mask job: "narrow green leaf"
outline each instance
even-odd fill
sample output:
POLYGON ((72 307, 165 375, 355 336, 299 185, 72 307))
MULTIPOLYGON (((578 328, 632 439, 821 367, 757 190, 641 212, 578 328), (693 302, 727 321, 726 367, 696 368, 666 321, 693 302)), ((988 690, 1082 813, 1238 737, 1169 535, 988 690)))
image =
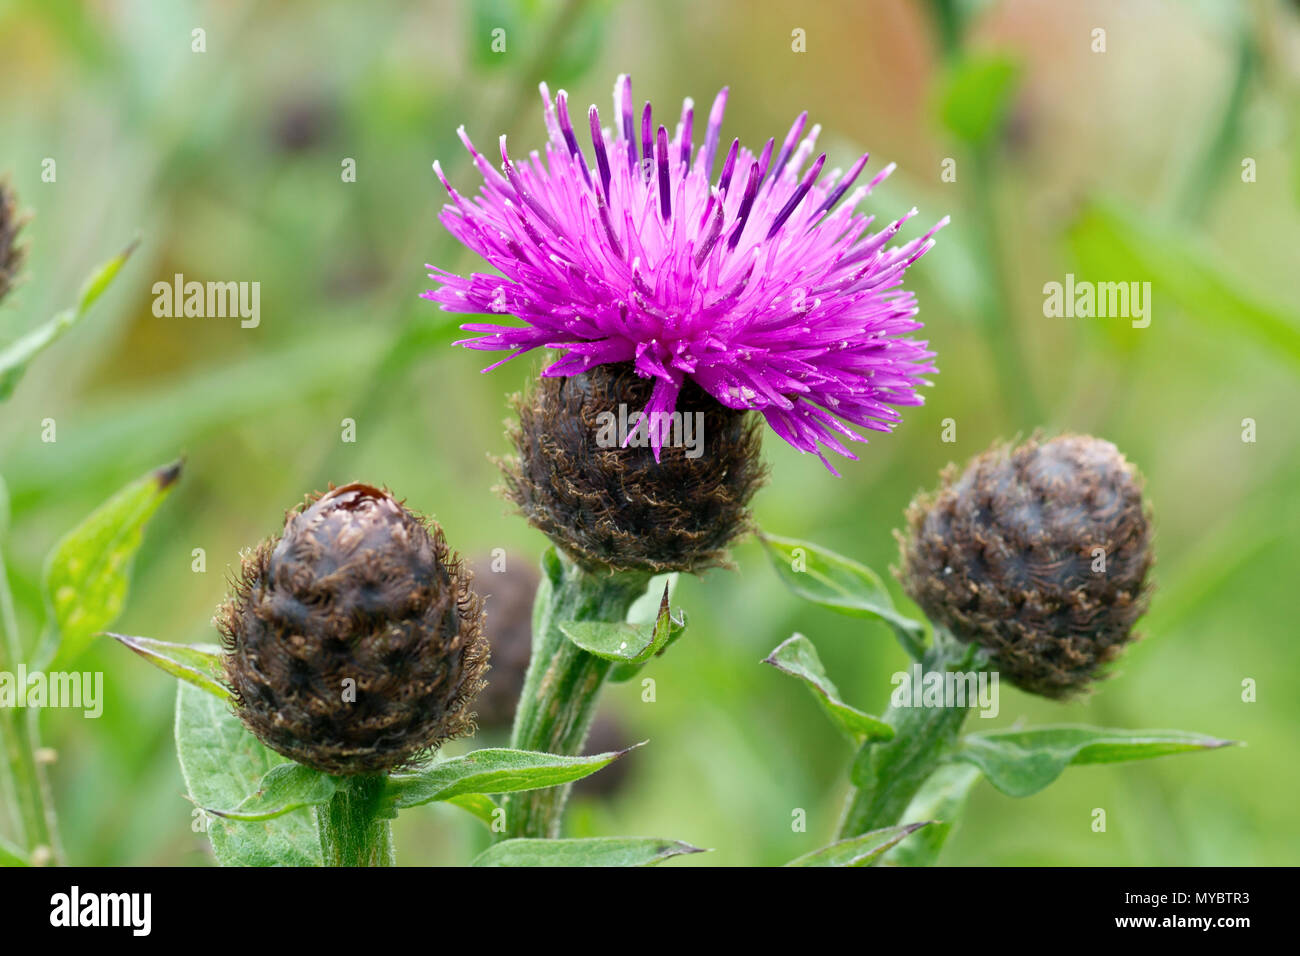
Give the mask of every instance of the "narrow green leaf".
MULTIPOLYGON (((1080 273, 1079 279, 1151 283, 1153 297, 1174 303, 1189 316, 1202 322, 1214 336, 1248 337, 1272 354, 1300 364, 1300 313, 1295 307, 1263 300, 1248 281, 1232 275, 1212 249, 1188 235, 1187 229, 1148 221, 1115 203, 1095 200, 1085 205, 1067 233, 1080 273)), ((1124 320, 1096 320, 1131 344, 1137 341, 1136 336, 1123 333, 1132 326, 1124 320)))
POLYGON ((977 766, 961 763, 941 765, 924 784, 904 813, 904 819, 934 821, 913 837, 900 843, 886 853, 883 862, 904 866, 928 866, 935 863, 943 847, 954 828, 971 791, 982 775, 977 766))
POLYGON ((558 623, 560 630, 576 645, 589 653, 621 665, 641 665, 663 650, 679 636, 686 626, 685 613, 679 610, 678 617, 674 618, 669 608, 669 586, 666 583, 655 622, 646 624, 594 621, 563 621, 558 623))
POLYGON ((193 810, 195 825, 205 825, 218 862, 227 866, 320 866, 322 862, 319 836, 313 814, 297 813, 258 823, 225 821, 198 808, 237 806, 247 795, 254 792, 268 772, 277 765, 288 765, 284 758, 266 748, 244 728, 225 703, 187 683, 179 680, 175 731, 180 765, 191 798, 197 806, 193 810))
POLYGON ((256 790, 233 809, 225 810, 206 807, 205 811, 221 818, 245 822, 260 822, 274 819, 298 809, 324 804, 332 798, 339 785, 338 779, 300 764, 286 763, 271 768, 259 783, 256 790))
POLYGON ((0 540, 3 540, 8 531, 10 516, 10 499, 6 484, 2 476, 0 476, 0 540))
POLYGON ((0 350, 0 402, 9 398, 31 361, 41 352, 81 320, 118 273, 138 244, 138 240, 133 242, 122 252, 97 268, 86 281, 79 295, 77 307, 64 310, 48 321, 0 350))
POLYGON ((918 659, 922 652, 923 625, 895 610, 891 597, 877 574, 863 565, 809 542, 762 533, 760 538, 781 580, 797 595, 822 606, 852 616, 874 618, 888 624, 909 654, 918 659))
POLYGON ((10 843, 0 836, 0 867, 26 867, 30 865, 29 859, 20 848, 10 843))
POLYGON ((860 836, 836 842, 791 861, 785 865, 796 867, 858 867, 870 865, 889 849, 920 828, 928 826, 927 821, 889 827, 869 832, 860 836))
POLYGON ((1024 797, 1043 789, 1057 778, 1067 766, 1148 759, 1178 753, 1221 748, 1234 742, 1187 732, 1156 730, 1112 730, 1082 726, 1054 726, 1025 731, 1002 731, 970 734, 964 737, 953 755, 954 759, 970 763, 982 770, 996 788, 1009 796, 1024 797))
POLYGON ((121 490, 56 544, 47 560, 44 578, 44 591, 50 615, 36 655, 36 664, 43 669, 53 658, 62 664, 74 661, 88 646, 96 634, 108 627, 120 612, 126 598, 131 562, 141 543, 144 525, 163 501, 180 475, 181 466, 178 462, 152 472, 121 490))
POLYGON ((812 642, 801 634, 796 633, 776 648, 763 662, 805 682, 812 690, 825 711, 837 727, 857 743, 868 739, 887 740, 893 737, 894 731, 890 725, 843 702, 836 687, 827 675, 812 642))
POLYGON ((476 858, 471 865, 477 867, 500 866, 523 867, 626 867, 654 865, 675 856, 706 851, 683 842, 645 838, 616 838, 550 839, 516 838, 497 843, 476 858))
POLYGON ((504 749, 485 749, 437 763, 423 773, 390 776, 386 796, 397 810, 467 794, 490 794, 539 789, 568 783, 592 774, 633 749, 587 756, 569 756, 504 749))
POLYGON ((1011 107, 1020 72, 1018 64, 1009 57, 999 54, 970 54, 958 61, 947 76, 940 95, 939 112, 944 126, 960 140, 973 145, 985 144, 999 133, 1011 107))
POLYGON ((485 794, 464 794, 447 799, 443 802, 460 807, 473 815, 490 828, 496 821, 495 813, 498 809, 498 804, 490 797, 485 794))
POLYGON ((105 632, 105 636, 111 637, 167 673, 190 683, 222 700, 231 700, 231 693, 225 685, 221 648, 215 645, 184 645, 144 638, 105 632))

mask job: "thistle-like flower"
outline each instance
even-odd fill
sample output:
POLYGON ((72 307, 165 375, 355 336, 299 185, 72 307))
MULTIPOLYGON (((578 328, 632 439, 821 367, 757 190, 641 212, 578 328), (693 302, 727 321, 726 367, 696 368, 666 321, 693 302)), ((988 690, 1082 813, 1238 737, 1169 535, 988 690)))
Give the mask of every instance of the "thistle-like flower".
MULTIPOLYGON (((673 133, 654 120, 649 102, 641 112, 639 140, 629 77, 620 75, 614 87, 615 129, 603 129, 595 106, 588 113, 593 163, 583 154, 563 90, 553 101, 544 83, 541 88, 549 137, 544 160, 535 152, 523 163, 511 159, 501 136, 501 173, 459 132, 485 182, 477 198, 467 199, 450 186, 438 162, 433 167, 452 198, 440 217, 452 234, 501 273, 462 277, 428 266, 440 286, 423 294, 452 312, 513 314, 526 324, 468 323, 461 328, 478 336, 459 343, 475 349, 511 351, 507 359, 543 346, 564 353, 542 374, 569 377, 605 364, 626 363, 655 384, 641 413, 653 424, 674 410, 688 379, 726 408, 759 411, 779 436, 804 453, 815 453, 834 473, 821 448, 855 458, 841 440, 866 441, 851 425, 888 433, 902 418, 896 407, 922 404, 917 389, 935 369, 927 343, 908 336, 920 327, 914 295, 901 287, 905 269, 933 245, 934 230, 898 246, 888 246, 915 210, 877 232, 855 208, 893 169, 892 164, 855 189, 868 157, 864 155, 845 173, 822 176, 825 153, 808 165, 820 127, 807 129, 807 112, 797 118, 778 151, 772 138, 756 157, 733 139, 715 180, 727 88, 714 101, 700 149, 693 142, 694 106, 688 98, 673 133)), ((657 461, 663 436, 651 426, 651 441, 657 461)))
POLYGON ((1140 476, 1113 444, 1090 436, 1064 435, 1042 443, 1032 439, 1014 448, 997 445, 972 460, 961 474, 947 468, 940 489, 915 499, 907 512, 909 533, 900 537, 902 564, 899 575, 906 591, 936 624, 946 627, 957 639, 983 646, 1002 675, 1024 690, 1056 699, 1082 691, 1134 636, 1131 628, 1148 603, 1146 577, 1152 561, 1150 521, 1144 506, 1140 476))
POLYGON ((232 595, 218 610, 216 621, 226 652, 225 675, 235 697, 237 717, 268 747, 298 762, 335 775, 373 774, 409 765, 450 739, 473 731, 471 704, 481 687, 489 650, 482 634, 482 602, 469 587, 468 576, 435 523, 418 518, 386 492, 364 484, 350 484, 327 492, 287 516, 283 534, 246 553, 232 595))

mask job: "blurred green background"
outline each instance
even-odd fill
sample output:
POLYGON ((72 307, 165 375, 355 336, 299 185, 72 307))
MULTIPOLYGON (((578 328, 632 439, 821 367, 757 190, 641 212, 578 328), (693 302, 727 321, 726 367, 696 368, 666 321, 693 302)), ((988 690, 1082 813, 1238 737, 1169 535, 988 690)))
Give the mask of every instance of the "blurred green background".
MULTIPOLYGON (((1034 428, 1089 431, 1113 440, 1144 470, 1158 525, 1157 590, 1141 641, 1090 699, 1061 706, 1004 687, 998 727, 1020 720, 1194 730, 1246 742, 1228 750, 1128 765, 1075 768, 1044 793, 1014 802, 981 783, 943 859, 950 864, 1296 864, 1300 827, 1293 780, 1300 760, 1300 648, 1294 627, 1297 544, 1300 183, 1300 9, 1285 2, 706 2, 259 3, 0 1, 0 164, 30 212, 28 278, 0 309, 0 344, 71 304, 83 275, 138 234, 144 242, 91 316, 38 360, 0 414, 0 466, 15 514, 4 546, 24 634, 39 632, 42 558, 59 536, 127 480, 184 453, 186 475, 149 526, 119 631, 182 642, 215 640, 210 620, 238 551, 279 528, 284 510, 332 480, 384 483, 442 523, 453 546, 470 555, 504 547, 514 561, 535 562, 545 542, 493 494, 507 398, 538 366, 525 359, 483 376, 484 355, 451 348, 457 320, 420 299, 426 262, 466 271, 481 268, 435 221, 445 197, 429 166, 439 158, 462 193, 479 184, 454 133, 462 123, 481 148, 505 130, 518 151, 544 143, 537 81, 607 110, 615 74, 631 72, 636 96, 672 111, 689 94, 702 109, 721 85, 732 87, 724 134, 756 147, 808 108, 833 167, 871 149, 870 174, 893 160, 900 168, 867 202, 882 221, 919 206, 906 238, 951 213, 935 249, 909 272, 942 374, 894 435, 875 437, 839 480, 776 440, 766 442, 773 475, 755 510, 766 529, 819 542, 885 572, 906 501, 947 463, 1034 428), (1097 281, 1151 281, 1155 300, 1149 329, 1121 319, 1045 318, 1042 286, 1069 273, 1097 281), (180 271, 187 279, 260 281, 262 323, 153 316, 151 285, 180 271), (1107 809, 1108 832, 1091 832, 1092 808, 1107 809), (57 420, 57 443, 41 442, 42 419, 57 420), (356 443, 340 441, 342 419, 356 419, 356 443), (191 571, 193 548, 206 549, 207 573, 191 571), (1243 679, 1258 682, 1258 702, 1241 701, 1243 679), (57 160, 57 182, 41 181, 43 159, 57 160), (340 180, 343 159, 356 159, 356 183, 340 180), (193 29, 205 30, 206 53, 191 52, 193 29), (1257 441, 1241 440, 1245 418, 1256 421, 1257 441), (505 29, 506 51, 491 51, 494 29, 505 29)), ((805 689, 759 661, 795 629, 811 637, 847 699, 878 713, 906 659, 882 627, 812 608, 785 591, 753 541, 736 548, 737 570, 682 582, 677 594, 693 622, 680 646, 650 666, 658 700, 643 704, 636 684, 612 687, 605 702, 628 740, 651 740, 627 760, 625 784, 609 799, 579 798, 570 822, 574 834, 662 835, 715 849, 682 864, 777 864, 823 844, 835 830, 851 754, 805 689), (808 832, 791 831, 793 809, 807 810, 808 832)), ((100 641, 79 665, 106 674, 103 718, 51 709, 43 723, 68 859, 81 864, 201 864, 211 859, 192 822, 171 739, 174 682, 116 645, 100 641)), ((396 829, 401 864, 465 863, 483 838, 469 815, 441 804, 405 813, 396 829)))

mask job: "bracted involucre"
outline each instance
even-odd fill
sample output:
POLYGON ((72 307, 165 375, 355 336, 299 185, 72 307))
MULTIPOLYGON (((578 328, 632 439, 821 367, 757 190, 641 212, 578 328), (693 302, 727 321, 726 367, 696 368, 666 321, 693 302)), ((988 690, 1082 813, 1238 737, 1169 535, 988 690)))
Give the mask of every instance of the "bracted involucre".
POLYGON ((1066 435, 1042 442, 1033 438, 1017 447, 996 446, 972 460, 959 477, 950 466, 938 491, 918 496, 907 511, 909 534, 900 537, 903 587, 935 623, 944 626, 958 639, 984 646, 1000 674, 1024 690, 1056 699, 1082 691, 1134 636, 1132 628, 1147 606, 1152 530, 1144 504, 1140 476, 1113 444, 1090 436, 1066 435))
POLYGON ((698 387, 688 382, 677 402, 677 438, 662 446, 658 461, 647 437, 655 430, 643 424, 619 437, 623 419, 637 420, 634 411, 655 386, 637 375, 630 364, 599 366, 573 377, 540 379, 516 404, 520 420, 507 426, 519 455, 502 463, 507 495, 530 521, 586 570, 698 571, 726 564, 725 548, 753 526, 746 506, 765 478, 759 426, 745 412, 720 405, 698 387), (680 440, 691 429, 692 442, 680 440))
POLYGON ((472 701, 482 686, 489 651, 482 635, 482 602, 469 587, 469 578, 438 526, 411 513, 386 491, 356 483, 328 491, 287 516, 283 534, 246 553, 231 596, 218 610, 215 622, 224 639, 226 679, 235 695, 237 716, 254 735, 280 754, 321 771, 339 775, 380 773, 416 763, 447 740, 473 731, 472 701))
POLYGON ((525 324, 469 323, 467 348, 509 351, 507 359, 543 346, 564 352, 543 374, 569 377, 603 365, 629 363, 653 384, 636 412, 667 413, 677 408, 689 382, 731 409, 759 411, 782 440, 828 464, 822 448, 853 458, 844 441, 866 441, 851 425, 888 433, 902 420, 898 408, 922 404, 918 390, 935 370, 927 343, 909 336, 921 327, 913 294, 902 287, 905 270, 932 246, 934 230, 896 246, 889 245, 915 212, 872 232, 873 217, 855 211, 860 201, 892 171, 892 164, 853 189, 868 160, 864 154, 846 171, 824 170, 826 155, 812 160, 820 128, 801 113, 778 149, 773 138, 757 153, 720 139, 727 89, 715 99, 698 149, 693 139, 695 107, 688 98, 674 128, 656 122, 648 102, 635 122, 630 78, 616 81, 614 128, 603 129, 594 105, 577 128, 570 118, 567 94, 541 88, 549 137, 544 156, 511 157, 501 136, 499 169, 459 132, 485 182, 476 198, 462 196, 433 164, 452 201, 440 217, 450 232, 500 272, 461 276, 429 265, 440 286, 424 294, 450 312, 513 314, 525 324), (589 138, 591 165, 579 142, 589 138))

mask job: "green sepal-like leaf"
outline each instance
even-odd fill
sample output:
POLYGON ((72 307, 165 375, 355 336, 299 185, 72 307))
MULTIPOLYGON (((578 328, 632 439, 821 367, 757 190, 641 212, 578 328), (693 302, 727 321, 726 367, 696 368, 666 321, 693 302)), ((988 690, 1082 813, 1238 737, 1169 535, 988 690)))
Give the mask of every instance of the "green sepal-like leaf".
POLYGON ((672 615, 669 605, 669 588, 666 583, 657 616, 653 622, 644 624, 598 621, 563 621, 558 624, 561 631, 576 645, 587 652, 625 667, 638 667, 663 650, 676 639, 686 627, 685 613, 680 610, 677 618, 672 615))
POLYGON ((36 356, 81 320, 124 265, 138 243, 134 241, 122 252, 97 268, 86 281, 79 295, 77 306, 63 311, 45 323, 0 350, 0 402, 8 399, 30 363, 36 356))
POLYGON ((1053 726, 1024 731, 1002 731, 970 734, 964 737, 952 755, 953 759, 967 762, 979 767, 998 790, 1012 797, 1028 796, 1048 786, 1070 765, 1109 763, 1153 758, 1177 753, 1221 748, 1234 742, 1186 732, 1157 730, 1112 730, 1082 726, 1053 726))
POLYGON ((796 633, 776 648, 763 662, 773 666, 782 672, 802 680, 810 687, 820 704, 837 727, 857 743, 867 739, 888 740, 894 736, 894 730, 890 725, 843 702, 836 687, 827 675, 812 642, 801 634, 796 633))
POLYGON ((683 842, 645 838, 542 839, 518 838, 497 843, 478 856, 470 865, 477 867, 500 866, 525 867, 626 867, 654 865, 675 856, 706 851, 683 842))
POLYGON ((954 828, 971 791, 982 775, 977 767, 964 763, 948 763, 937 768, 910 803, 904 815, 904 819, 935 821, 913 837, 898 844, 885 854, 884 862, 904 866, 928 866, 935 863, 943 847, 954 828))
POLYGON ((35 666, 45 670, 52 660, 56 666, 76 660, 99 632, 108 627, 120 612, 128 592, 130 564, 141 543, 144 526, 173 487, 181 472, 180 462, 156 470, 123 488, 69 533, 53 549, 46 562, 43 588, 50 615, 35 656, 35 666))
POLYGON ((209 693, 224 701, 231 700, 231 691, 225 686, 221 648, 215 645, 201 644, 184 645, 109 632, 105 632, 105 636, 112 637, 160 669, 209 693))
POLYGON ((398 810, 468 794, 490 794, 538 789, 565 784, 592 774, 633 749, 587 756, 569 756, 504 749, 485 749, 437 763, 421 773, 392 775, 389 779, 385 797, 387 804, 398 810))
POLYGON ((878 575, 867 567, 809 542, 762 533, 760 539, 784 584, 799 596, 827 608, 851 616, 873 618, 889 625, 904 648, 915 659, 921 658, 924 627, 921 623, 898 612, 878 575))
POLYGON ((194 821, 204 821, 217 861, 225 866, 322 866, 320 840, 313 814, 297 813, 254 824, 225 820, 206 814, 200 807, 235 807, 255 789, 274 766, 288 765, 284 758, 266 748, 243 727, 224 702, 188 683, 179 680, 175 731, 180 765, 191 799, 196 805, 194 821))
POLYGON ((884 828, 834 843, 793 860, 785 865, 795 867, 858 867, 870 865, 892 847, 920 828, 928 826, 927 821, 884 828))
POLYGON ((261 822, 271 820, 302 808, 324 804, 332 798, 340 785, 337 778, 297 763, 285 763, 271 768, 259 782, 256 791, 245 799, 236 807, 228 810, 205 807, 205 811, 222 818, 244 822, 261 822))

